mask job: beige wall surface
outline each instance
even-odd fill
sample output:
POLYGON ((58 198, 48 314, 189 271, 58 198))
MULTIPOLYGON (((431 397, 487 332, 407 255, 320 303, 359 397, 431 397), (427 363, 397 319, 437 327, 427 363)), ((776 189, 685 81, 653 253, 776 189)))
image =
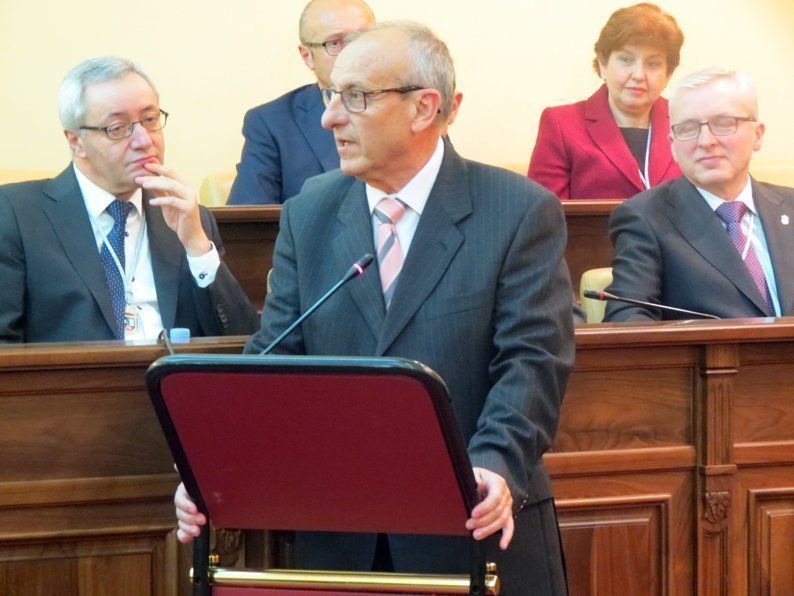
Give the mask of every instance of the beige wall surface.
MULTIPOLYGON (((233 169, 242 147, 241 124, 246 110, 312 80, 297 54, 297 20, 304 0, 140 0, 134 3, 117 0, 0 0, 0 120, 5 140, 0 145, 0 169, 60 170, 70 159, 56 116, 55 92, 67 69, 89 56, 113 54, 131 58, 148 71, 160 89, 161 105, 173 115, 166 130, 167 161, 197 187, 206 174, 233 169)), ((627 3, 608 0, 434 0, 370 0, 379 19, 410 18, 425 23, 446 40, 456 61, 459 88, 465 93, 461 113, 451 131, 457 149, 467 157, 497 164, 527 163, 534 143, 539 115, 544 106, 573 102, 588 97, 600 83, 589 66, 594 42, 608 15, 627 3)), ((794 95, 794 0, 668 0, 659 4, 677 18, 686 36, 681 65, 672 82, 691 71, 714 65, 736 68, 752 76, 759 89, 762 119, 767 123, 767 140, 759 158, 793 162, 794 116, 791 99, 794 95)))

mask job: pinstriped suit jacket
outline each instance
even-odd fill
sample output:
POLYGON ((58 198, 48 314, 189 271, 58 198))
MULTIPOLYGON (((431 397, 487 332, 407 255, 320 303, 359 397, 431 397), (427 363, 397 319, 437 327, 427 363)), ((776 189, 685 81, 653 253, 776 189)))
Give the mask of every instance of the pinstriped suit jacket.
MULTIPOLYGON (((387 314, 385 309, 375 262, 364 276, 349 283, 279 346, 281 354, 393 356, 417 359, 435 370, 445 380, 473 464, 495 471, 507 479, 517 506, 551 497, 550 482, 540 458, 552 443, 574 353, 570 278, 564 259, 566 229, 558 198, 532 181, 507 171, 462 159, 447 143, 441 169, 415 233, 387 314)), ((375 253, 364 184, 335 170, 308 181, 300 194, 285 203, 275 250, 271 287, 262 316, 262 329, 249 340, 248 351, 261 350, 319 297, 364 253, 375 253)))

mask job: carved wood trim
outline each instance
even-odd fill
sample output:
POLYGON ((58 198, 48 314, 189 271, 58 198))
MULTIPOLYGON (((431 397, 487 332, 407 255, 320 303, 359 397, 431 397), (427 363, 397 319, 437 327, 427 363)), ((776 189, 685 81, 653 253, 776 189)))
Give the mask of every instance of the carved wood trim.
POLYGON ((727 521, 728 515, 728 511, 731 499, 731 491, 714 491, 704 493, 704 511, 703 516, 710 524, 721 525, 727 521))

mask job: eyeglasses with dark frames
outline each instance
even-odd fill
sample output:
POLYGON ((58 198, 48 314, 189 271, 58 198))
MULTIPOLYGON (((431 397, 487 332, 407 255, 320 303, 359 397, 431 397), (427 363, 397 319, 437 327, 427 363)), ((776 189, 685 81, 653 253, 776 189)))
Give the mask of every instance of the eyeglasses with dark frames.
POLYGON ((123 122, 115 123, 105 127, 85 126, 79 127, 79 130, 87 130, 104 132, 110 140, 119 140, 130 137, 133 134, 134 126, 139 123, 144 129, 150 132, 155 132, 161 130, 166 125, 169 113, 161 109, 156 112, 148 114, 138 121, 127 123, 123 122))
POLYGON ((729 136, 737 131, 739 123, 746 122, 756 122, 756 119, 749 117, 719 116, 707 121, 701 122, 694 120, 686 120, 671 126, 674 137, 679 141, 688 141, 696 139, 700 136, 701 130, 704 125, 708 127, 713 136, 729 136))
POLYGON ((337 56, 346 45, 346 41, 342 38, 334 39, 324 42, 303 42, 303 45, 307 47, 323 47, 326 53, 330 56, 337 56))
POLYGON ((326 88, 322 90, 323 99, 326 106, 330 104, 335 94, 340 95, 344 106, 349 112, 356 113, 364 112, 367 107, 367 97, 388 93, 394 93, 405 94, 425 88, 417 85, 408 85, 399 87, 367 91, 360 90, 351 88, 340 91, 332 88, 326 88))

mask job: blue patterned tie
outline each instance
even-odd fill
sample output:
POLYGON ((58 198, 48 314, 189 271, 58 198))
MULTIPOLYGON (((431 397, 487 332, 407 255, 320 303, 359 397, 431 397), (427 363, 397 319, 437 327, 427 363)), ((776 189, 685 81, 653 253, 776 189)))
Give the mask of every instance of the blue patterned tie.
MULTIPOLYGON (((124 280, 108 248, 107 243, 103 242, 100 254, 100 258, 104 266, 106 279, 114 312, 115 332, 117 339, 124 339, 124 314, 126 303, 124 280)), ((122 268, 125 268, 125 250, 124 245, 126 220, 133 206, 129 201, 114 200, 105 210, 114 218, 114 225, 107 237, 107 241, 111 245, 122 268)))

